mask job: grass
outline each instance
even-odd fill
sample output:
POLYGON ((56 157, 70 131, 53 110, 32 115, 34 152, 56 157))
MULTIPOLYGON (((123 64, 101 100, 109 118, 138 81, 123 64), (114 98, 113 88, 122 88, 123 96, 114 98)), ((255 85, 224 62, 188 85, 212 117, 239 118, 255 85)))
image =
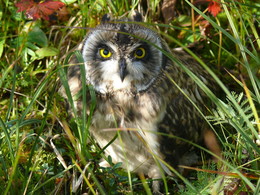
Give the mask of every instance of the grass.
MULTIPOLYGON (((207 194, 230 193, 237 194, 244 192, 251 194, 259 194, 260 189, 259 170, 260 155, 259 142, 260 124, 259 120, 260 90, 260 67, 259 10, 260 4, 255 1, 244 0, 240 1, 228 0, 221 0, 222 12, 215 17, 206 12, 207 4, 195 5, 186 0, 179 1, 176 5, 176 17, 168 24, 164 24, 161 11, 162 5, 159 1, 152 0, 146 5, 141 4, 139 0, 125 1, 74 1, 68 1, 67 8, 70 13, 67 20, 48 21, 44 20, 30 21, 21 12, 17 13, 17 9, 12 1, 4 0, 0 5, 0 106, 0 189, 3 194, 63 194, 88 192, 94 194, 151 194, 151 181, 143 176, 139 176, 122 170, 120 163, 112 164, 111 158, 104 157, 103 153, 89 135, 87 130, 91 121, 91 116, 87 117, 84 111, 82 115, 69 120, 64 105, 64 101, 57 92, 58 84, 58 78, 66 86, 65 68, 70 54, 70 50, 80 42, 88 30, 98 24, 103 14, 110 13, 116 16, 121 16, 143 6, 147 22, 159 31, 168 41, 171 47, 184 47, 212 76, 224 93, 216 96, 191 72, 183 67, 187 72, 209 96, 216 106, 206 118, 210 122, 218 137, 223 151, 224 160, 222 160, 223 169, 219 170, 213 162, 203 161, 203 165, 192 172, 186 177, 180 176, 181 179, 166 177, 166 189, 172 194, 207 194), (98 168, 98 162, 103 156, 112 166, 108 168, 98 168), (198 40, 196 50, 187 47, 198 40), (85 28, 70 28, 72 27, 87 27, 85 28), (207 32, 202 35, 202 29, 207 32)), ((90 93, 94 110, 95 98, 92 87, 83 87, 83 94, 90 93)), ((208 152, 202 147, 202 157, 208 152)), ((82 69, 82 76, 86 75, 82 69)), ((71 96, 68 100, 73 101, 71 96)))

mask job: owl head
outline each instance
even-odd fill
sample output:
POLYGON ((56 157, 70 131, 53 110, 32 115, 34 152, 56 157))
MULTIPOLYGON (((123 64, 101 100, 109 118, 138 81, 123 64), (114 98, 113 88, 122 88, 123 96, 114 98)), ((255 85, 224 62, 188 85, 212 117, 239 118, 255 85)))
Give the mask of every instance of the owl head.
POLYGON ((154 31, 141 25, 142 17, 139 13, 135 12, 135 14, 130 18, 119 20, 112 20, 108 14, 104 16, 100 25, 90 31, 85 38, 81 47, 82 54, 86 71, 86 77, 88 82, 94 86, 95 90, 101 93, 105 93, 114 92, 118 90, 129 91, 137 93, 148 89, 162 72, 166 62, 166 58, 158 47, 163 50, 167 50, 167 46, 158 34, 154 31))

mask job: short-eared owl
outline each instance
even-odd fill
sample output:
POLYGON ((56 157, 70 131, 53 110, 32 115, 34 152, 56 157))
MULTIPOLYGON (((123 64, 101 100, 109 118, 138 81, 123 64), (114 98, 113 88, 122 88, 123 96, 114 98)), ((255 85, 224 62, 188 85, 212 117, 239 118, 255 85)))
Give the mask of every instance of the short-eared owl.
MULTIPOLYGON (((91 123, 90 132, 101 148, 105 148, 106 155, 110 155, 114 163, 122 162, 125 169, 136 172, 140 172, 152 178, 161 178, 163 173, 172 174, 164 162, 176 167, 180 164, 186 164, 192 161, 191 152, 192 146, 184 140, 200 144, 205 126, 205 122, 200 114, 206 111, 207 96, 188 75, 180 65, 182 64, 197 76, 204 84, 209 85, 210 77, 204 69, 190 56, 180 49, 175 49, 171 51, 165 41, 154 31, 140 23, 142 18, 138 12, 130 19, 111 21, 108 15, 104 16, 101 24, 95 28, 90 30, 78 48, 83 57, 86 74, 86 84, 92 86, 96 94, 96 104, 91 123), (116 135, 116 139, 111 142, 116 135)), ((71 65, 68 70, 68 82, 72 96, 77 96, 82 88, 82 82, 80 70, 80 65, 71 65)), ((89 108, 90 101, 83 102, 79 96, 75 103, 77 110, 81 112, 83 103, 89 108)), ((61 93, 66 96, 64 88, 60 88, 61 93)), ((75 57, 70 63, 78 63, 75 57)))

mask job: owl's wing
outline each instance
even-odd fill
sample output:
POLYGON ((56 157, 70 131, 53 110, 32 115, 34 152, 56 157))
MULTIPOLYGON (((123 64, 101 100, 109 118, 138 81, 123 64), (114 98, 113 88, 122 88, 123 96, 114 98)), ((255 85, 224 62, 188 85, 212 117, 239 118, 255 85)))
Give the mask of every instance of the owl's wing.
MULTIPOLYGON (((172 166, 179 164, 182 158, 186 158, 185 156, 189 156, 194 147, 188 142, 197 143, 201 143, 203 138, 203 132, 207 125, 205 120, 202 115, 206 113, 209 100, 207 96, 196 83, 177 63, 181 63, 183 65, 196 75, 200 79, 201 79, 206 86, 210 87, 214 86, 211 76, 189 55, 180 49, 176 50, 173 50, 174 62, 168 62, 165 72, 168 88, 169 89, 165 94, 168 98, 168 102, 166 108, 166 112, 163 119, 158 125, 158 131, 163 134, 160 138, 160 150, 167 162, 173 162, 172 166)), ((190 158, 189 160, 191 165, 193 160, 190 158)))

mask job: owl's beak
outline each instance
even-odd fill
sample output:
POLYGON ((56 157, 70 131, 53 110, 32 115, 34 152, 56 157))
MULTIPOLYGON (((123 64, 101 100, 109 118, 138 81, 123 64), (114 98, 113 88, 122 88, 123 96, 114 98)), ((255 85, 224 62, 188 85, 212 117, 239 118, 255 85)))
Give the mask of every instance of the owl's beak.
POLYGON ((127 64, 125 59, 121 59, 119 63, 119 74, 122 82, 123 82, 127 74, 127 68, 126 70, 127 64))

